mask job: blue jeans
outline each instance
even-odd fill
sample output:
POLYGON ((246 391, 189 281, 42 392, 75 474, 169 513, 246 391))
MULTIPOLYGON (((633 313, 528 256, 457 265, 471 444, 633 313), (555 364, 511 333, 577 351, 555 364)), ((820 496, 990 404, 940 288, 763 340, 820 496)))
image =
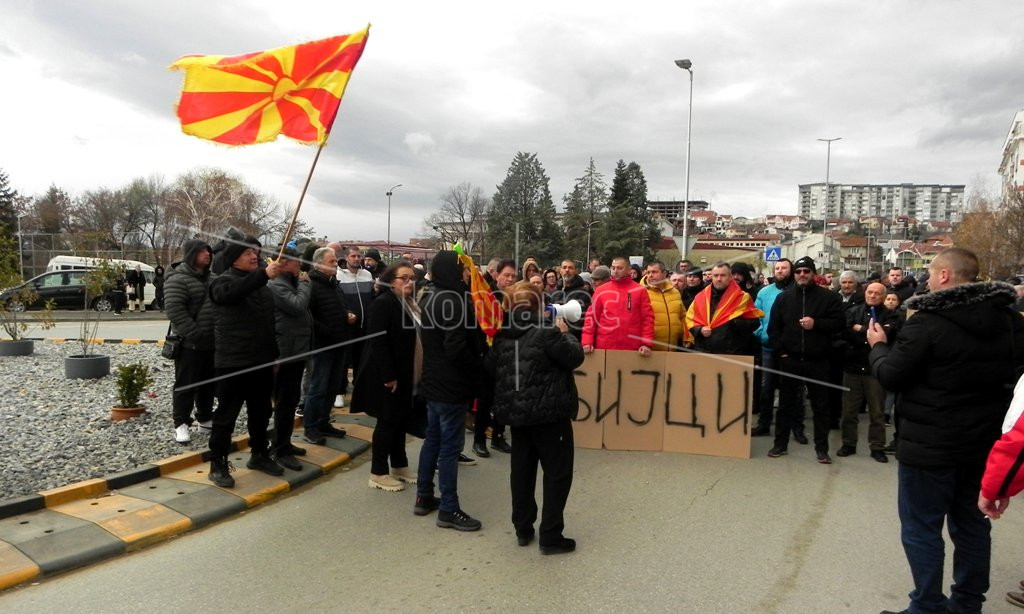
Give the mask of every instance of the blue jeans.
POLYGON ((322 351, 313 355, 309 389, 304 406, 303 419, 303 424, 306 429, 315 428, 320 428, 329 424, 331 411, 336 393, 343 378, 347 377, 345 366, 345 351, 344 347, 322 351))
POLYGON ((983 455, 979 462, 966 466, 947 468, 921 468, 900 463, 898 477, 898 502, 902 542, 912 574, 915 588, 909 595, 911 602, 908 612, 980 612, 989 586, 991 539, 990 522, 976 507, 985 460, 983 455), (944 542, 942 532, 944 520, 954 546, 953 567, 953 582, 949 599, 943 593, 944 542))
POLYGON ((469 403, 449 403, 427 400, 427 424, 425 438, 421 448, 418 470, 417 495, 421 497, 429 497, 434 495, 434 475, 436 466, 440 496, 439 510, 443 512, 454 512, 460 509, 457 489, 458 467, 458 459, 465 442, 464 430, 466 413, 469 408, 469 403))

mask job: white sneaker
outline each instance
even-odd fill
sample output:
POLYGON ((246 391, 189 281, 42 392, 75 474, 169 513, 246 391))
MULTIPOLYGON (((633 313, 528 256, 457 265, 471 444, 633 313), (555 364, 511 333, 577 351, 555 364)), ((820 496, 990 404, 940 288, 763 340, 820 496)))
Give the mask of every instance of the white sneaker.
POLYGON ((201 429, 208 430, 206 431, 212 430, 212 420, 208 420, 206 421, 202 421, 197 423, 201 429))
POLYGON ((334 408, 343 408, 344 406, 344 396, 342 395, 337 395, 333 405, 334 408))
POLYGON ((189 443, 191 440, 189 429, 189 425, 184 423, 179 425, 175 428, 175 441, 178 443, 189 443))
POLYGON ((389 475, 376 475, 371 473, 369 480, 369 485, 370 487, 392 492, 396 492, 404 490, 405 486, 402 482, 389 475))

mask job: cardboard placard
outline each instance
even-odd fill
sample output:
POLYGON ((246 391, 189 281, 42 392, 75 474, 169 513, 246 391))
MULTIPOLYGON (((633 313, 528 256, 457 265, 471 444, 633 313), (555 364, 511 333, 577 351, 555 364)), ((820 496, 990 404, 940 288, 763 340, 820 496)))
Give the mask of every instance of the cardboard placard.
POLYGON ((753 358, 748 356, 720 356, 696 353, 656 352, 645 358, 634 351, 596 350, 575 373, 580 399, 580 410, 573 424, 576 447, 622 450, 659 450, 741 458, 750 458, 750 431, 752 420, 753 358))

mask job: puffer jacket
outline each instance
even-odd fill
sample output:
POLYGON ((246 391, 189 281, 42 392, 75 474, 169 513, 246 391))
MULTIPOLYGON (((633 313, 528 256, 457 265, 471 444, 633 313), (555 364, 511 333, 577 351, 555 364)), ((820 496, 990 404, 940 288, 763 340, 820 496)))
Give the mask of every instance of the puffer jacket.
POLYGON ((636 351, 642 346, 653 347, 654 327, 654 319, 651 309, 650 299, 645 288, 629 277, 613 279, 602 285, 594 292, 592 305, 585 315, 581 342, 583 346, 592 346, 597 349, 629 350, 636 351))
POLYGON ((488 358, 488 367, 495 381, 494 402, 492 410, 496 420, 514 427, 546 424, 574 418, 578 410, 578 395, 573 372, 584 360, 583 348, 573 335, 560 332, 550 320, 535 312, 517 310, 510 312, 509 319, 495 338, 494 344, 488 358))
POLYGON ((645 284, 649 297, 654 318, 654 344, 651 350, 666 351, 673 351, 682 345, 685 322, 685 312, 681 294, 668 279, 652 285, 645 284))
POLYGON ((217 277, 210 272, 210 264, 202 271, 196 270, 195 261, 198 252, 205 250, 210 253, 212 263, 212 250, 208 244, 200 240, 189 240, 183 246, 184 257, 182 261, 171 265, 164 282, 164 305, 172 330, 184 338, 183 347, 200 351, 214 351, 214 331, 215 317, 213 305, 208 299, 209 284, 217 277))
POLYGON ((883 387, 896 393, 899 433, 898 460, 909 465, 935 468, 982 464, 993 444, 1000 436, 1000 427, 1012 397, 1012 389, 1024 365, 1024 317, 1009 308, 1016 296, 1012 286, 998 282, 965 283, 908 299, 907 309, 918 310, 903 326, 895 342, 875 344, 869 355, 872 371, 883 387))
POLYGON ((336 277, 328 276, 313 267, 309 273, 311 288, 309 307, 313 320, 313 349, 320 349, 338 344, 349 340, 352 333, 351 327, 348 321, 348 309, 336 277))
POLYGON ((281 273, 267 284, 274 296, 276 337, 281 359, 309 352, 311 348, 312 328, 312 320, 309 308, 311 283, 307 281, 298 281, 296 277, 288 273, 281 273))
POLYGON ((279 354, 275 336, 275 313, 273 293, 267 288, 268 278, 264 268, 248 273, 230 266, 210 284, 210 297, 215 307, 215 367, 232 369, 266 364, 275 360, 279 354))

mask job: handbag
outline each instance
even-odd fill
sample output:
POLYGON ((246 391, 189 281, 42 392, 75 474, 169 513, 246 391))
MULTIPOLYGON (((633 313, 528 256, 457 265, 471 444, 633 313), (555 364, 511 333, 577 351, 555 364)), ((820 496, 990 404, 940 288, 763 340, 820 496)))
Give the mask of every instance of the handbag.
POLYGON ((169 324, 164 343, 161 352, 161 356, 166 359, 175 360, 181 355, 182 345, 184 338, 179 334, 171 332, 171 325, 169 324))

